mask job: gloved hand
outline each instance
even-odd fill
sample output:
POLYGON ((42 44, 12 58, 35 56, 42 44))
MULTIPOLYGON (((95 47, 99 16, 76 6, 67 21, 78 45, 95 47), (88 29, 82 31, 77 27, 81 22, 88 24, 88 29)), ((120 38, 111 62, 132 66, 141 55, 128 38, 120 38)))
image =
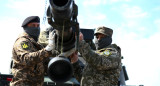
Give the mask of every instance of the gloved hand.
POLYGON ((48 45, 44 48, 48 51, 55 50, 55 35, 54 31, 53 31, 49 33, 49 36, 48 45))

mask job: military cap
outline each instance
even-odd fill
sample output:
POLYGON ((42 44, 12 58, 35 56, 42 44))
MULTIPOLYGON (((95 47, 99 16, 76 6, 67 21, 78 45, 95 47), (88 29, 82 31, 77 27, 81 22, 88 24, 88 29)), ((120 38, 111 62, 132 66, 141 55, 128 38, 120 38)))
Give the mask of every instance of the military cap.
POLYGON ((94 35, 97 35, 95 34, 99 33, 112 37, 113 31, 112 29, 104 26, 99 26, 101 27, 96 28, 96 31, 94 35))
POLYGON ((28 17, 23 21, 22 26, 23 27, 27 25, 29 23, 34 22, 38 22, 39 23, 40 22, 40 18, 37 16, 30 16, 28 17))

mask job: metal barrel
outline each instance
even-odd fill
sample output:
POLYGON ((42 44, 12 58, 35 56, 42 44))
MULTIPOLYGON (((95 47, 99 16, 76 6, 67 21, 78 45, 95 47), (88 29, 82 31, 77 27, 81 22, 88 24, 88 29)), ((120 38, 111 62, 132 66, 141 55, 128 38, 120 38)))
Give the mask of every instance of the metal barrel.
POLYGON ((55 57, 51 59, 48 65, 48 75, 51 80, 57 82, 62 83, 60 82, 65 82, 71 78, 73 74, 73 69, 72 65, 71 65, 69 60, 65 57, 55 57))
MULTIPOLYGON (((53 19, 51 20, 54 21, 56 25, 58 25, 60 27, 64 25, 66 28, 71 21, 72 16, 73 18, 73 0, 50 0, 50 5, 48 11, 49 9, 51 16, 52 14, 53 19)), ((55 28, 58 29, 63 29, 61 28, 55 28)))
MULTIPOLYGON (((49 6, 47 10, 47 16, 48 22, 52 27, 55 30, 56 34, 56 41, 55 39, 56 46, 56 50, 60 51, 61 52, 65 52, 75 47, 75 43, 76 41, 75 36, 75 32, 78 33, 80 33, 75 31, 80 28, 76 28, 75 25, 78 24, 76 17, 77 17, 77 12, 78 8, 75 4, 73 0, 49 0, 50 5, 49 6)), ((58 56, 51 59, 48 65, 48 75, 52 81, 59 82, 64 82, 68 80, 72 77, 73 73, 73 70, 72 65, 67 57, 62 57, 58 56)))

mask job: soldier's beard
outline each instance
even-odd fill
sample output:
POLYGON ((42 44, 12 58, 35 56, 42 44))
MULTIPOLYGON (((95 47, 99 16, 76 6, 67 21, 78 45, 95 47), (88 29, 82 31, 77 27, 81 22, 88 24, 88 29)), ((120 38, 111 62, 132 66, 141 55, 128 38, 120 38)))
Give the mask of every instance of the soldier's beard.
POLYGON ((101 49, 105 47, 106 47, 112 43, 112 38, 108 36, 103 38, 102 37, 99 41, 96 37, 95 40, 96 51, 97 50, 101 49))

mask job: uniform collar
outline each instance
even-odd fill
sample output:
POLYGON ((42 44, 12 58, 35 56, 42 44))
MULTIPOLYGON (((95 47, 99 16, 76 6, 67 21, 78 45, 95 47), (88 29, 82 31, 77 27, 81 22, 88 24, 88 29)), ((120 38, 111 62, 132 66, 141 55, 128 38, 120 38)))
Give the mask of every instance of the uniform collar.
POLYGON ((33 42, 34 42, 38 43, 30 36, 28 36, 30 35, 25 32, 24 32, 20 34, 19 37, 23 37, 24 36, 28 38, 33 42))

